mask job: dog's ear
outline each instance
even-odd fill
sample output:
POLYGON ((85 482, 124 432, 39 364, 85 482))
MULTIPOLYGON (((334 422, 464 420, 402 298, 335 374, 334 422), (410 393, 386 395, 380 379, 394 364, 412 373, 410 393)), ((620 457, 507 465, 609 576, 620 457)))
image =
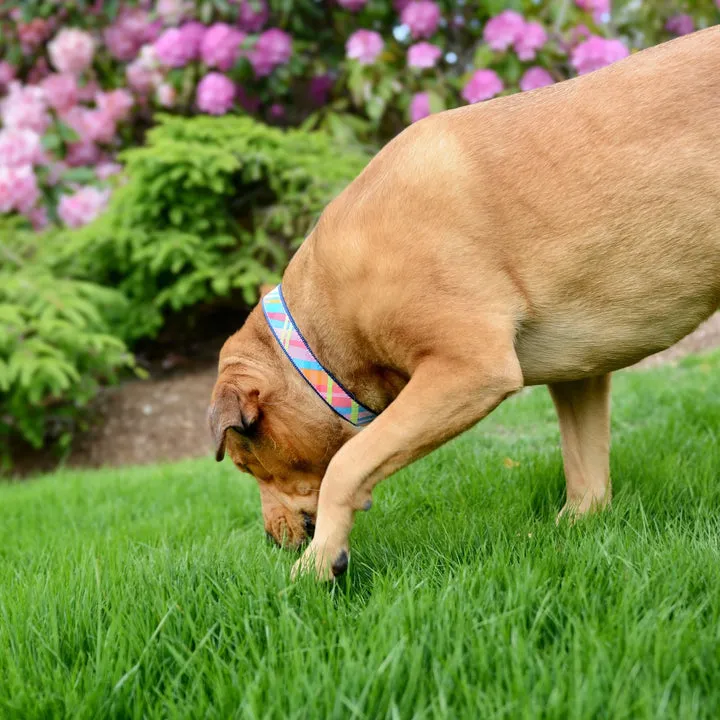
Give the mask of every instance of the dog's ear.
POLYGON ((209 423, 215 447, 216 459, 219 463, 225 456, 226 434, 228 429, 232 429, 241 434, 247 434, 258 421, 260 412, 259 407, 259 389, 245 390, 226 382, 219 382, 214 391, 208 414, 209 423))

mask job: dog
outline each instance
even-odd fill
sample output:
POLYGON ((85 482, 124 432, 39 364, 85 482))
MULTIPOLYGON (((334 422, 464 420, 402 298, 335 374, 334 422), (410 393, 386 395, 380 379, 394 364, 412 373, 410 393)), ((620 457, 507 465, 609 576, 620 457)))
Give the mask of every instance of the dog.
POLYGON ((715 26, 644 50, 601 70, 545 88, 439 113, 413 124, 386 145, 351 184, 329 204, 289 264, 278 289, 267 290, 240 330, 223 345, 208 418, 219 462, 227 451, 237 467, 258 480, 266 532, 279 542, 296 548, 315 533, 293 570, 329 580, 346 570, 354 512, 371 508, 374 485, 476 424, 499 404, 525 386, 547 384, 559 418, 567 500, 562 512, 574 517, 610 504, 610 374, 674 344, 718 309, 720 292, 720 28, 715 26))

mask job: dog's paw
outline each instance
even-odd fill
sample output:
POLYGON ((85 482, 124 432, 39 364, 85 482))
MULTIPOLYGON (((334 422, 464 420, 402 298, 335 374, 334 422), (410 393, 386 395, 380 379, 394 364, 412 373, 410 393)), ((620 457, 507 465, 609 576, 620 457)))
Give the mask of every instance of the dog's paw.
POLYGON ((349 563, 349 553, 347 548, 332 549, 327 545, 322 546, 314 541, 306 549, 302 556, 293 566, 291 573, 291 580, 296 580, 300 575, 311 574, 320 582, 328 582, 345 573, 349 563))

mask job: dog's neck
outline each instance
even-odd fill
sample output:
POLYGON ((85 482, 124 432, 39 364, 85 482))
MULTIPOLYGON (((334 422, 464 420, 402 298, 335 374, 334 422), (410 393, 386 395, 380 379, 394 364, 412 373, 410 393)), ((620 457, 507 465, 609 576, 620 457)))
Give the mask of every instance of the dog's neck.
POLYGON ((288 308, 311 350, 321 364, 339 380, 358 401, 376 413, 381 412, 396 397, 404 383, 377 365, 368 351, 368 345, 352 315, 333 291, 337 283, 328 281, 326 263, 319 262, 316 244, 319 240, 312 234, 303 244, 291 261, 283 277, 282 288, 288 308))

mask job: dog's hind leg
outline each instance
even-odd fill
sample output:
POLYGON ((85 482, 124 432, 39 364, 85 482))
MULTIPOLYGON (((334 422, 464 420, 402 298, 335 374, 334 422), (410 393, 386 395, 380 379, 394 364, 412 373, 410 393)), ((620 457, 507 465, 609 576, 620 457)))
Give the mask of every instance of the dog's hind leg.
POLYGON ((558 520, 564 514, 580 515, 607 506, 611 500, 611 488, 609 468, 610 433, 610 374, 548 385, 557 412, 561 433, 561 441, 567 491, 567 502, 558 515, 558 520))

